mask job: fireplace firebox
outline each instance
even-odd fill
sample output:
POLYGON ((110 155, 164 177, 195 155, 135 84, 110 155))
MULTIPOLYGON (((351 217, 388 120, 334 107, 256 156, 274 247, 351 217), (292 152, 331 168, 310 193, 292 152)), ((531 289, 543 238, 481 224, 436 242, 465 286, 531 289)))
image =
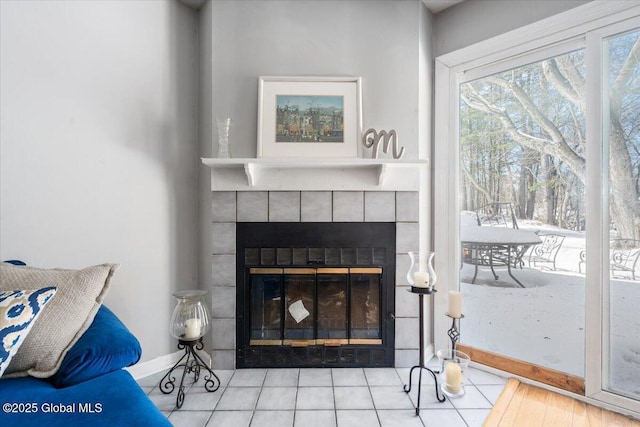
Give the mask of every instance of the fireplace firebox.
POLYGON ((237 343, 236 366, 240 368, 261 367, 371 367, 394 366, 394 345, 395 223, 236 223, 237 251, 237 343))

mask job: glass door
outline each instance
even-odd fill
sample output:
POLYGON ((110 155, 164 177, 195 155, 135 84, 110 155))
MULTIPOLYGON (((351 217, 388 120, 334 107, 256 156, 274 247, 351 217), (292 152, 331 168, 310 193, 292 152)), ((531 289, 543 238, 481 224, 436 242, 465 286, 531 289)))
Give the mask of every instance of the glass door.
POLYGON ((607 37, 602 42, 604 108, 603 113, 603 133, 605 158, 608 162, 608 205, 609 227, 603 247, 609 248, 605 261, 609 273, 604 288, 602 329, 603 339, 602 353, 603 357, 602 390, 640 401, 640 318, 637 311, 640 306, 640 203, 640 30, 635 30, 607 37))
POLYGON ((585 275, 580 256, 585 252, 585 226, 588 219, 585 207, 585 49, 577 50, 538 60, 462 83, 459 87, 459 202, 461 263, 460 268, 460 290, 463 294, 465 317, 461 322, 461 344, 576 377, 573 381, 579 383, 584 378, 585 318, 585 275))

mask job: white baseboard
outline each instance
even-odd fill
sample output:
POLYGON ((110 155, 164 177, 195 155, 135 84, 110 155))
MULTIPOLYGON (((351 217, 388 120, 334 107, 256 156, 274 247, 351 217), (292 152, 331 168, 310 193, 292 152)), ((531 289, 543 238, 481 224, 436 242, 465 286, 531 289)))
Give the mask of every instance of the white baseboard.
MULTIPOLYGON (((176 352, 163 356, 125 368, 136 380, 159 372, 168 370, 170 368, 184 355, 184 351, 176 351, 176 352)), ((212 359, 210 354, 205 351, 198 351, 198 354, 208 366, 210 369, 212 364, 212 359)))
POLYGON ((177 362, 184 353, 184 351, 176 351, 176 352, 163 356, 125 368, 133 377, 137 380, 164 370, 168 370, 170 368, 177 362))

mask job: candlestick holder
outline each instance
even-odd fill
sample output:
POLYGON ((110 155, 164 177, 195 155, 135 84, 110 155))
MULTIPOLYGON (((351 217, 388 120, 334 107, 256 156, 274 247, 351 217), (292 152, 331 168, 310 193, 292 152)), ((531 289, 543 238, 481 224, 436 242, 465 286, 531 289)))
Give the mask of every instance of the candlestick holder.
POLYGON ((456 345, 460 335, 459 328, 458 324, 460 319, 464 318, 464 315, 461 314, 460 317, 455 317, 449 314, 450 313, 445 313, 448 317, 452 319, 452 327, 448 330, 447 334, 451 341, 451 349, 456 351, 456 345))
POLYGON ((220 386, 220 380, 212 370, 207 365, 198 354, 195 350, 202 350, 204 345, 201 337, 197 340, 187 341, 183 340, 179 340, 178 345, 178 349, 184 349, 185 353, 180 359, 163 377, 160 382, 160 389, 163 394, 171 394, 175 388, 176 378, 172 374, 175 369, 182 367, 183 369, 177 395, 176 406, 179 410, 183 404, 185 395, 185 391, 184 381, 187 374, 194 373, 194 383, 198 381, 202 368, 210 374, 204 378, 205 382, 204 388, 209 392, 216 392, 220 386))
POLYGON ((445 397, 441 392, 438 382, 437 373, 424 365, 425 354, 424 339, 424 299, 425 295, 433 295, 437 290, 431 286, 429 287, 420 287, 412 286, 410 292, 419 295, 419 349, 420 359, 419 364, 412 367, 409 376, 409 384, 403 386, 403 390, 408 394, 412 388, 412 379, 414 370, 418 369, 419 373, 418 378, 418 391, 417 404, 415 409, 416 417, 420 412, 421 389, 422 381, 422 374, 424 369, 433 376, 435 385, 436 399, 441 403, 445 401, 445 397))

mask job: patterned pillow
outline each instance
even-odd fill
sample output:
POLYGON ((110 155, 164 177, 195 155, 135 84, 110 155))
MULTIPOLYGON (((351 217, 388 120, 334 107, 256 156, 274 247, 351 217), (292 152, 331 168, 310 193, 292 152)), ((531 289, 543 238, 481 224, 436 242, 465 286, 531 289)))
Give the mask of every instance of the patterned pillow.
POLYGON ((16 354, 44 307, 54 295, 57 289, 54 287, 48 287, 36 290, 0 291, 0 377, 8 366, 13 356, 16 354))
POLYGON ((25 266, 16 266, 0 262, 0 291, 5 291, 23 288, 26 283, 35 284, 39 287, 53 286, 57 288, 56 296, 48 305, 41 318, 35 325, 16 356, 12 360, 4 375, 7 378, 31 375, 38 378, 46 378, 55 375, 67 353, 90 326, 108 290, 111 278, 118 266, 114 264, 104 264, 78 270, 56 269, 42 269, 25 266))

